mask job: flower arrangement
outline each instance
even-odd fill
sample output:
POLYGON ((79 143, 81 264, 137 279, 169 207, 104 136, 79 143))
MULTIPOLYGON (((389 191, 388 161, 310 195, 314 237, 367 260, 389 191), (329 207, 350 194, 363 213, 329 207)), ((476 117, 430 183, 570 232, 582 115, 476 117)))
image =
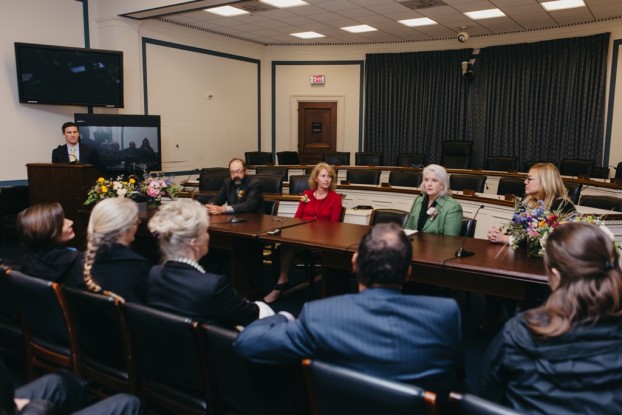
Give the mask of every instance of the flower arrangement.
POLYGON ((89 189, 84 205, 89 205, 100 201, 107 198, 120 197, 128 197, 138 202, 146 202, 148 206, 155 207, 159 206, 163 197, 167 197, 174 199, 180 190, 175 184, 171 177, 164 176, 163 174, 152 174, 146 173, 142 181, 138 181, 135 177, 131 177, 125 181, 120 175, 116 180, 110 179, 107 180, 102 177, 98 178, 95 185, 89 189))

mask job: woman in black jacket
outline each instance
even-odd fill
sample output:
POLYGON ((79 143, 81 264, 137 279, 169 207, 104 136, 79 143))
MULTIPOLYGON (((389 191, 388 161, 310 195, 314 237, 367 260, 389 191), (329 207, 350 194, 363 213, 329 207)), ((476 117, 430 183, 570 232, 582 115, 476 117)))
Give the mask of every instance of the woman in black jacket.
POLYGON ((489 347, 481 385, 481 396, 505 404, 523 413, 537 414, 622 413, 622 273, 619 262, 619 255, 612 240, 605 232, 595 225, 574 222, 562 225, 549 235, 546 244, 545 263, 552 292, 544 305, 521 314, 508 321, 489 347))

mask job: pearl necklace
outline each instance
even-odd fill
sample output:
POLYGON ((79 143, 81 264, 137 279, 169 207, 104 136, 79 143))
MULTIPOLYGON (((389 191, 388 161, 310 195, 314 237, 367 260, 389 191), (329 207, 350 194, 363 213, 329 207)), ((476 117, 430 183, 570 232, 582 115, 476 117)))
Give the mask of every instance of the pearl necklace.
POLYGON ((200 272, 204 274, 206 273, 205 269, 196 261, 192 259, 188 258, 181 257, 177 257, 171 260, 173 261, 183 263, 191 266, 200 272))

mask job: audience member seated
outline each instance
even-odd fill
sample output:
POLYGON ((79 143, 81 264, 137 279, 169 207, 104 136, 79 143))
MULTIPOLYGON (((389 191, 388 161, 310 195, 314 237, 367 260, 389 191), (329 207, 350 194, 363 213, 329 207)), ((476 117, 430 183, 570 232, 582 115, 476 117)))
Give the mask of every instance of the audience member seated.
MULTIPOLYGON (((341 196, 335 192, 337 181, 336 173, 333 167, 323 162, 316 165, 310 175, 309 180, 309 189, 304 191, 294 217, 309 220, 331 221, 335 222, 340 221, 342 210, 341 196)), ((269 304, 277 300, 286 288, 289 280, 289 269, 292 265, 297 249, 291 246, 281 245, 280 250, 280 271, 278 281, 269 294, 264 297, 264 301, 269 304)))
POLYGON ((462 358, 460 312, 455 300, 400 294, 401 285, 411 272, 412 245, 400 226, 394 223, 383 223, 371 228, 362 239, 352 259, 353 271, 357 273, 360 293, 343 295, 305 303, 297 320, 286 312, 252 323, 235 338, 234 347, 237 353, 255 363, 274 364, 297 362, 306 357, 332 363, 375 376, 415 384, 423 388, 437 392, 444 392, 454 387, 462 358))
POLYGON ((573 222, 560 225, 546 240, 545 264, 552 293, 543 305, 523 313, 510 320, 490 345, 485 362, 481 385, 481 397, 507 405, 522 413, 555 414, 607 414, 622 413, 622 322, 622 277, 617 250, 611 238, 597 226, 584 223, 573 222))
POLYGON ((229 168, 230 178, 225 180, 218 194, 206 205, 209 213, 214 215, 223 214, 248 213, 262 212, 263 206, 263 188, 261 182, 254 177, 247 175, 247 170, 245 161, 238 158, 233 158, 229 164, 229 168))
POLYGON ((449 187, 449 178, 446 169, 440 165, 430 164, 423 169, 423 179, 420 188, 422 195, 416 197, 405 228, 415 230, 421 232, 456 236, 460 235, 463 215, 461 205, 451 197, 451 191, 449 187))
POLYGON ((137 205, 134 201, 124 198, 112 198, 100 201, 92 210, 87 230, 88 240, 84 263, 84 281, 89 290, 96 292, 105 291, 121 297, 126 301, 146 304, 148 275, 152 265, 149 261, 128 247, 134 240, 139 222, 137 205))
POLYGON ((17 220, 17 232, 21 243, 27 250, 20 264, 20 271, 30 276, 61 283, 74 287, 85 288, 82 277, 82 266, 83 254, 73 248, 62 246, 74 238, 73 221, 65 218, 63 210, 59 203, 46 203, 32 206, 19 213, 17 220))
POLYGON ((274 314, 272 309, 262 302, 252 303, 239 296, 229 283, 226 277, 205 272, 198 262, 208 251, 209 236, 207 231, 209 222, 207 211, 199 202, 189 199, 178 199, 161 207, 148 223, 149 229, 158 240, 164 261, 163 265, 154 266, 149 274, 148 293, 148 305, 169 312, 201 321, 224 323, 230 327, 236 325, 245 325, 258 318, 274 314))

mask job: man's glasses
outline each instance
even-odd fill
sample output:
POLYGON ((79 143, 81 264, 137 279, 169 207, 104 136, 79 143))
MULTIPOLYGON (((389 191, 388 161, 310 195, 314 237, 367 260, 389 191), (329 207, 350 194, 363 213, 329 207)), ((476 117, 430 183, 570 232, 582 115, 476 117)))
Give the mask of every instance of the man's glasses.
POLYGON ((245 171, 243 170, 245 169, 239 169, 237 170, 231 170, 228 172, 232 175, 235 174, 239 174, 245 171))

